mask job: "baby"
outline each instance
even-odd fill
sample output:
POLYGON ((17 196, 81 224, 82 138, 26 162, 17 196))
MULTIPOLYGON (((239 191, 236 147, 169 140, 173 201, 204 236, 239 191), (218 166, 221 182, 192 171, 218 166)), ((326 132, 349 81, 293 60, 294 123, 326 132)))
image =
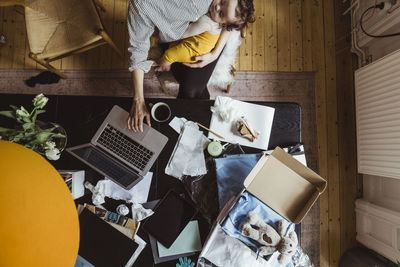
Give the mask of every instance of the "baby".
POLYGON ((253 14, 254 10, 252 0, 214 0, 210 7, 208 14, 201 16, 197 21, 190 24, 188 28, 182 36, 182 40, 172 43, 160 59, 156 71, 169 71, 173 62, 190 63, 196 62, 192 58, 209 53, 213 50, 217 43, 221 33, 222 28, 229 30, 234 28, 239 29, 243 28, 248 22, 254 22, 253 14))
POLYGON ((202 15, 197 21, 192 23, 184 33, 183 37, 191 36, 170 44, 168 48, 158 62, 159 67, 155 70, 160 71, 169 71, 172 63, 176 62, 191 63, 195 62, 192 58, 211 52, 217 43, 222 29, 219 24, 214 21, 207 15, 202 15), (204 30, 201 34, 190 36, 193 31, 194 32, 200 32, 204 30))

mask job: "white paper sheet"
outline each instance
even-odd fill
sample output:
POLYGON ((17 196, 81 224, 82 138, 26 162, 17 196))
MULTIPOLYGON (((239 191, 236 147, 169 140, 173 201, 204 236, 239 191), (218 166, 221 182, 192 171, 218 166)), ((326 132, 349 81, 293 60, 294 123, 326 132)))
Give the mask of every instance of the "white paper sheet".
MULTIPOLYGON (((236 130, 235 120, 228 122, 222 121, 217 114, 213 113, 211 118, 210 127, 211 130, 224 137, 226 139, 220 139, 209 131, 208 136, 211 139, 220 140, 231 143, 238 143, 245 146, 259 148, 257 149, 267 150, 274 116, 275 109, 270 107, 254 104, 232 99, 232 105, 237 111, 237 117, 244 116, 254 130, 260 133, 259 137, 253 142, 239 135, 236 130)), ((224 103, 228 97, 217 96, 214 106, 224 103)))
POLYGON ((147 202, 147 200, 151 184, 153 174, 152 172, 148 172, 141 181, 137 183, 134 187, 129 190, 124 189, 117 184, 112 181, 107 179, 105 183, 106 189, 105 194, 109 197, 118 200, 124 200, 130 202, 132 201, 138 203, 143 203, 147 202))

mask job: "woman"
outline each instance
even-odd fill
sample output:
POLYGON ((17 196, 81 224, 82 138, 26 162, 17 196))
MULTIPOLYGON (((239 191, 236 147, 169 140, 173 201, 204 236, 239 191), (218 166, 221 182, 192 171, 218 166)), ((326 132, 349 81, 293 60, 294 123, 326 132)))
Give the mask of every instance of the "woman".
POLYGON ((131 63, 129 69, 132 73, 133 85, 133 102, 128 121, 128 128, 134 131, 143 131, 143 118, 150 127, 150 115, 146 107, 144 99, 143 86, 144 73, 149 71, 153 62, 147 59, 150 43, 150 36, 154 33, 154 28, 158 28, 160 41, 167 43, 181 39, 191 22, 196 21, 203 15, 208 13, 212 19, 227 29, 222 31, 217 45, 213 52, 196 58, 197 63, 188 64, 174 63, 171 69, 180 86, 178 96, 182 98, 210 98, 206 85, 215 67, 218 58, 229 37, 229 30, 233 28, 242 28, 249 22, 254 21, 253 17, 254 9, 252 0, 162 0, 130 0, 128 15, 128 28, 130 39, 130 46, 128 50, 131 54, 131 63))

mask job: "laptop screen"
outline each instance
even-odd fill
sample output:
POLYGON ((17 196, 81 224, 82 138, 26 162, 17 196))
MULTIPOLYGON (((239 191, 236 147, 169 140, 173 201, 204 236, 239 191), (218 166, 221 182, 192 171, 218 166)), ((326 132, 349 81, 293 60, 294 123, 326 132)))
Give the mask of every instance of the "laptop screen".
POLYGON ((80 148, 71 149, 69 152, 74 154, 79 158, 85 162, 86 162, 109 178, 110 178, 125 187, 127 187, 135 181, 141 177, 137 174, 135 170, 131 170, 109 157, 103 152, 91 146, 78 147, 80 148))

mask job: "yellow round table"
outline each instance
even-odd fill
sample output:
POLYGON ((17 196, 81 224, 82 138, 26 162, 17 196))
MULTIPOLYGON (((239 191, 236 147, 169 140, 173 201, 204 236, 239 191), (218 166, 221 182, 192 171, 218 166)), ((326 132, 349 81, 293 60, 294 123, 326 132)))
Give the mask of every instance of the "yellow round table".
POLYGON ((0 266, 41 266, 74 266, 78 252, 79 242, 79 223, 77 213, 71 193, 61 177, 55 169, 47 160, 37 153, 20 145, 5 141, 0 141, 0 266))

